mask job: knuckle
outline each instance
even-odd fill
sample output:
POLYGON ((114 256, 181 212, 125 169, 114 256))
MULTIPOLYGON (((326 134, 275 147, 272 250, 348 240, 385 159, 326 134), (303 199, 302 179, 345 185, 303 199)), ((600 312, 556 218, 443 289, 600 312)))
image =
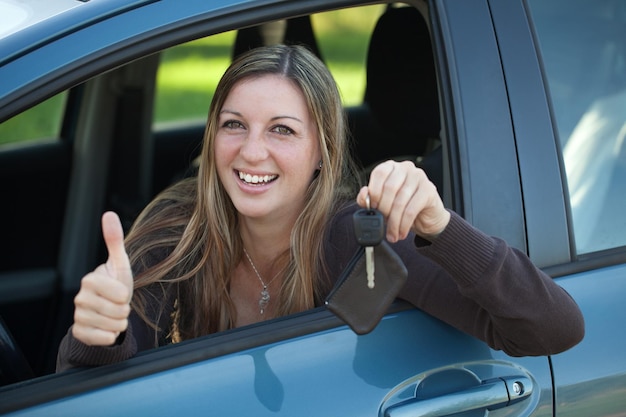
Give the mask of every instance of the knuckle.
POLYGON ((118 321, 117 332, 121 332, 125 331, 128 327, 128 319, 123 319, 118 321))
POLYGON ((123 317, 127 318, 130 314, 131 309, 129 304, 124 304, 122 307, 122 313, 123 317))
POLYGON ((75 307, 80 308, 85 308, 89 303, 89 296, 83 291, 81 291, 75 296, 74 301, 75 307))
POLYGON ((118 320, 125 320, 129 315, 130 311, 130 307, 126 304, 117 304, 111 311, 111 317, 118 320))
POLYGON ((414 170, 419 170, 419 169, 412 160, 404 160, 398 163, 404 168, 414 170))
POLYGON ((74 323, 82 323, 84 320, 84 313, 82 309, 80 308, 76 308, 74 312, 74 323))
POLYGON ((109 346, 114 344, 117 338, 117 336, 116 332, 107 331, 103 331, 99 336, 94 342, 98 345, 105 346, 109 346))

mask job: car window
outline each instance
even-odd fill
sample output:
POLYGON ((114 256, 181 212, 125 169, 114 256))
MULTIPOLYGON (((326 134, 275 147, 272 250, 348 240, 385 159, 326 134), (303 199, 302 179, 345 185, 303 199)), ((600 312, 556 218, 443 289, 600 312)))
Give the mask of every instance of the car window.
POLYGON ((11 118, 0 124, 0 149, 6 144, 22 142, 28 142, 42 139, 59 138, 62 124, 63 113, 66 101, 67 92, 63 92, 11 118))
MULTIPOLYGON (((209 106, 218 81, 232 59, 240 30, 226 32, 170 47, 171 43, 156 56, 152 49, 146 51, 146 56, 97 75, 25 111, 0 125, 0 168, 4 195, 21 195, 14 204, 6 204, 2 212, 7 243, 1 269, 8 274, 0 291, 6 297, 0 311, 37 376, 53 371, 58 343, 71 323, 71 314, 61 315, 73 311, 73 297, 83 273, 95 267, 106 255, 98 226, 102 210, 118 211, 126 224, 131 224, 137 210, 144 207, 144 184, 152 182, 152 192, 157 192, 189 172, 203 136, 209 106), (27 152, 3 152, 2 143, 31 141, 51 137, 39 146, 26 146, 27 152), (58 315, 47 314, 48 307, 62 303, 58 315), (40 318, 37 323, 21 324, 33 316, 40 318), (61 130, 72 139, 61 141, 61 130), (18 278, 20 291, 14 290, 18 278)), ((417 111, 414 90, 424 91, 421 85, 437 86, 435 73, 416 75, 411 66, 396 62, 387 65, 387 57, 409 59, 411 64, 426 62, 435 68, 431 48, 407 48, 406 39, 423 39, 411 33, 412 38, 394 30, 413 26, 389 23, 389 19, 407 18, 427 22, 421 12, 410 6, 399 7, 376 5, 305 15, 312 25, 317 51, 337 80, 347 112, 354 143, 354 153, 366 167, 384 158, 425 156, 427 149, 421 145, 424 138, 429 141, 439 134, 439 110, 436 93, 430 98, 437 125, 428 131, 415 132, 404 124, 422 126, 411 118, 424 108, 421 102, 417 111), (378 56, 373 61, 382 63, 375 79, 367 85, 368 54, 378 56), (380 23, 384 19, 383 41, 370 42, 380 23), (402 39, 402 47, 389 49, 390 40, 402 39), (397 68, 409 68, 404 77, 397 77, 397 68), (376 85, 376 91, 365 101, 366 91, 376 85), (408 94, 399 93, 398 83, 408 94), (410 133, 416 140, 405 140, 410 133)), ((426 30, 426 45, 430 47, 430 35, 424 23, 419 30, 426 30)), ((267 27, 280 30, 281 22, 270 22, 267 27)))
POLYGON ((623 212, 626 205, 626 3, 619 0, 576 1, 566 0, 529 0, 529 5, 538 40, 561 148, 569 193, 573 229, 578 255, 626 245, 626 217, 623 212))

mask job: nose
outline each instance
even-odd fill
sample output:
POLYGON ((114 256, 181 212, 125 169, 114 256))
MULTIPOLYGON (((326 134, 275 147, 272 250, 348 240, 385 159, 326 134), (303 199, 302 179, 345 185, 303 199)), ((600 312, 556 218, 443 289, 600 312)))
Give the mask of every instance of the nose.
POLYGON ((267 144, 263 135, 264 132, 251 128, 242 144, 240 150, 240 154, 246 161, 253 162, 258 162, 267 158, 269 153, 268 154, 267 144))

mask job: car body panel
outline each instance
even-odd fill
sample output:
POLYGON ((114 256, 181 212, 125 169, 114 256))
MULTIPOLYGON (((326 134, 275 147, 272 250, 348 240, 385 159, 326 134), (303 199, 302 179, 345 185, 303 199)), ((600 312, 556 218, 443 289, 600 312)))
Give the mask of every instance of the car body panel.
POLYGON ((513 123, 515 127, 515 143, 518 156, 521 181, 526 209, 524 213, 528 238, 528 253, 536 264, 541 267, 564 263, 571 260, 569 245, 570 241, 568 227, 561 168, 559 161, 559 150, 554 132, 541 69, 522 1, 513 1, 491 0, 490 6, 494 19, 503 68, 507 82, 507 89, 513 123))
POLYGON ((450 1, 438 1, 437 13, 440 22, 446 62, 449 73, 449 91, 443 92, 450 95, 453 102, 453 112, 447 115, 450 130, 455 132, 455 144, 458 148, 461 184, 462 192, 458 210, 474 225, 489 234, 502 237, 512 246, 525 250, 526 246, 521 196, 517 171, 517 154, 512 140, 513 132, 505 82, 490 14, 487 2, 479 0, 456 0, 450 1))
MULTIPOLYGON (((524 375, 534 383, 532 396, 517 403, 489 411, 488 416, 546 416, 619 415, 625 412, 626 360, 624 355, 626 310, 620 300, 626 292, 626 269, 623 249, 576 259, 571 238, 560 153, 540 59, 523 0, 433 0, 428 4, 442 99, 447 177, 446 203, 482 230, 529 254, 532 260, 552 274, 581 306, 588 328, 584 341, 569 351, 547 357, 511 358, 413 308, 393 309, 370 335, 357 336, 324 308, 151 351, 116 365, 46 376, 0 388, 0 411, 16 416, 92 415, 157 415, 178 413, 188 415, 382 415, 400 402, 411 398, 422 382, 432 375, 453 388, 455 376, 472 374, 480 381, 524 375)), ((26 299, 32 304, 67 304, 79 280, 97 249, 92 241, 84 243, 75 237, 97 235, 98 199, 104 194, 109 142, 88 146, 86 142, 112 126, 113 115, 98 112, 117 99, 109 87, 125 79, 116 71, 121 65, 180 42, 273 19, 361 3, 357 1, 208 1, 139 0, 131 2, 91 0, 11 38, 12 42, 0 43, 0 116, 2 120, 84 80, 94 102, 84 107, 97 122, 75 138, 69 135, 47 152, 62 153, 64 167, 40 166, 62 177, 73 175, 73 184, 55 194, 71 206, 67 211, 61 265, 36 272, 26 284, 24 271, 1 273, 2 302, 18 305, 26 299), (79 159, 87 152, 97 163, 79 159), (34 281, 41 283, 30 294, 28 289, 34 281), (81 24, 69 24, 80 14, 81 24)), ((6 186, 7 196, 19 193, 20 181, 6 186)), ((4 163, 1 176, 12 177, 4 163)), ((420 8, 427 3, 411 2, 420 8)), ((6 161, 17 160, 7 153, 6 161)))
MULTIPOLYGON (((220 356, 129 380, 92 391, 84 392, 43 405, 7 414, 11 416, 63 416, 70 410, 77 415, 169 415, 173 414, 196 415, 300 415, 384 415, 385 409, 397 403, 389 400, 399 390, 404 392, 403 400, 409 396, 408 391, 431 375, 453 370, 467 370, 483 380, 509 376, 526 376, 532 380, 532 395, 519 403, 490 412, 490 416, 519 415, 538 409, 536 415, 547 415, 540 410, 551 410, 551 390, 548 364, 546 357, 526 358, 520 366, 517 360, 492 351, 482 343, 458 332, 418 310, 412 309, 387 316, 372 333, 360 336, 343 326, 295 338, 288 343, 275 343, 220 356)), ((129 360, 127 367, 148 358, 149 354, 129 360)), ((168 348, 170 355, 175 356, 185 345, 168 348)), ((54 377, 54 383, 68 385, 63 381, 69 377, 54 377)), ((202 351, 202 341, 193 341, 198 352, 202 351)), ((169 360, 161 352, 161 361, 169 360)), ((101 368, 93 370, 96 375, 101 368)), ((36 384, 30 388, 37 390, 36 384)))
POLYGON ((586 334, 581 343, 566 352, 552 356, 552 367, 556 389, 555 396, 560 416, 601 415, 622 415, 626 409, 626 359, 624 352, 626 345, 626 307, 622 296, 626 293, 626 266, 622 264, 578 273, 557 280, 578 303, 584 315, 586 324, 586 334))

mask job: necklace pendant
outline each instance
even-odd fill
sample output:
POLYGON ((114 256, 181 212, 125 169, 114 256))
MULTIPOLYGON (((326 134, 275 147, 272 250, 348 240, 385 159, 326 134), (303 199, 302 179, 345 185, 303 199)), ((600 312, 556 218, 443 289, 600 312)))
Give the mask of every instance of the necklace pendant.
POLYGON ((265 308, 268 304, 270 299, 270 295, 268 291, 266 286, 264 286, 262 291, 261 292, 261 297, 258 302, 260 310, 260 312, 263 316, 265 308))

